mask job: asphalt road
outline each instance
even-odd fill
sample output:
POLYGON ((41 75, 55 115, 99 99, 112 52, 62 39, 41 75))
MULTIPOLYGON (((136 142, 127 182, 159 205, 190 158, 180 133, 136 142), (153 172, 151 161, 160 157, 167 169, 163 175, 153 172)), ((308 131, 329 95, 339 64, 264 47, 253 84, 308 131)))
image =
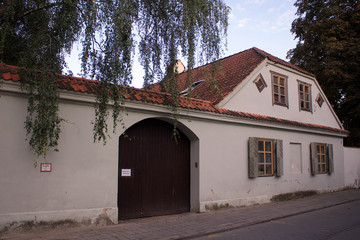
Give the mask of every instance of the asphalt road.
POLYGON ((345 240, 360 240, 360 201, 356 201, 354 202, 348 203, 291 217, 281 219, 269 222, 219 233, 205 236, 195 239, 211 239, 218 240, 225 239, 227 240, 232 239, 259 240, 263 239, 270 240, 276 240, 274 239, 285 240, 290 239, 323 240, 327 239, 332 240, 338 239, 345 240))

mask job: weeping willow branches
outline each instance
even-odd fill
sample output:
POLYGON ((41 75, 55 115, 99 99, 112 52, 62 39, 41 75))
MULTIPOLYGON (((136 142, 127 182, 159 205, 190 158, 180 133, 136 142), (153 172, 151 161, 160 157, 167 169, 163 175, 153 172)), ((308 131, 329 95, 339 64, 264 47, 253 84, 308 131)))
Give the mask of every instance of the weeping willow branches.
MULTIPOLYGON (((166 89, 173 97, 173 105, 176 110, 176 100, 178 93, 177 85, 174 79, 174 66, 178 58, 182 57, 186 59, 190 84, 191 71, 196 65, 215 61, 221 56, 225 41, 228 19, 229 8, 220 0, 100 0, 96 1, 74 0, 57 1, 53 0, 8 0, 0 4, 0 48, 1 62, 16 65, 27 68, 59 73, 66 64, 64 60, 65 54, 70 52, 73 43, 79 41, 83 47, 81 57, 83 74, 100 82, 93 124, 94 141, 106 141, 108 134, 107 121, 110 113, 108 103, 112 104, 113 131, 121 119, 121 110, 123 106, 123 97, 132 80, 132 69, 135 53, 135 49, 139 49, 139 60, 145 71, 144 80, 145 88, 153 83, 166 79, 166 89)), ((42 154, 39 149, 57 148, 52 136, 57 140, 60 134, 57 101, 52 101, 55 112, 40 108, 43 97, 29 98, 29 106, 40 111, 28 117, 26 123, 28 133, 37 143, 38 137, 35 133, 37 118, 46 112, 53 123, 45 127, 44 132, 55 132, 51 128, 57 129, 54 134, 45 141, 39 141, 39 146, 31 146, 37 154, 42 154)), ((46 84, 56 84, 56 81, 45 81, 46 75, 44 78, 37 76, 37 80, 25 82, 36 88, 30 92, 32 97, 43 93, 38 91, 40 81, 46 84)), ((55 91, 48 97, 57 99, 59 94, 55 91)))

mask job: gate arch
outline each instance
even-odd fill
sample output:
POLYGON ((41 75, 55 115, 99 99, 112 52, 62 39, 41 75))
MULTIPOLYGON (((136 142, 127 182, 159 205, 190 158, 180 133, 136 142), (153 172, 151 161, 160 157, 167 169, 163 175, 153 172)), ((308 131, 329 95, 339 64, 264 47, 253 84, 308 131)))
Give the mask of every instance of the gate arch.
POLYGON ((118 188, 118 199, 119 219, 133 218, 172 214, 186 212, 190 211, 190 140, 182 131, 178 129, 179 137, 176 142, 172 136, 173 130, 173 125, 167 122, 157 119, 146 119, 137 123, 128 129, 123 135, 119 137, 119 165, 118 188))

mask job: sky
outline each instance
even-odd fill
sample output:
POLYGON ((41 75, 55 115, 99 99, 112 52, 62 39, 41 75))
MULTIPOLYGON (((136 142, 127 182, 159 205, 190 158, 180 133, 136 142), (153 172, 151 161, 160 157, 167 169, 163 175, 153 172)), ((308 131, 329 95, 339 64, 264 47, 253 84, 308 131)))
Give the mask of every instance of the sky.
MULTIPOLYGON (((223 58, 253 47, 256 47, 284 60, 286 60, 287 52, 291 49, 295 48, 297 40, 294 39, 294 35, 290 31, 292 22, 296 17, 296 7, 294 6, 295 0, 223 0, 231 9, 229 16, 229 23, 227 41, 227 48, 224 52, 223 58)), ((80 61, 78 55, 80 51, 79 46, 75 45, 73 49, 73 54, 66 59, 70 70, 73 72, 74 76, 80 76, 80 61)), ((141 66, 138 62, 138 56, 134 56, 133 79, 132 86, 141 88, 143 81, 143 71, 141 66)))

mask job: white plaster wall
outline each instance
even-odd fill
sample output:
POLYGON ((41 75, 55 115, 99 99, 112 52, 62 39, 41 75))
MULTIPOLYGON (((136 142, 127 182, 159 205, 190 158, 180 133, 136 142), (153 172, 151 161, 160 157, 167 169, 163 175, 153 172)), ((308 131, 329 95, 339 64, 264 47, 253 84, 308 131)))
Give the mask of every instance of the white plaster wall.
POLYGON ((53 164, 53 169, 51 173, 41 173, 39 167, 34 168, 33 164, 35 157, 30 150, 25 138, 24 122, 26 111, 26 99, 13 95, 2 94, 0 101, 1 116, 0 121, 1 134, 0 143, 0 150, 1 154, 0 169, 1 182, 0 187, 0 224, 5 221, 32 220, 46 220, 73 219, 77 221, 88 220, 93 220, 101 214, 105 212, 108 218, 117 223, 117 150, 117 141, 110 140, 105 147, 100 143, 92 143, 92 127, 90 123, 94 115, 93 107, 88 104, 76 105, 63 102, 60 106, 60 116, 66 120, 62 125, 62 131, 59 145, 60 153, 49 151, 45 160, 41 158, 37 162, 49 162, 53 164))
MULTIPOLYGON (((36 159, 25 140, 26 134, 24 127, 24 122, 26 115, 27 99, 22 95, 15 93, 1 92, 0 105, 0 154, 0 229, 12 223, 20 223, 24 221, 45 221, 72 220, 85 224, 101 224, 110 222, 117 223, 118 213, 117 203, 118 193, 118 138, 124 130, 119 126, 116 134, 112 134, 112 120, 109 120, 109 137, 106 145, 99 143, 93 143, 92 122, 94 118, 94 112, 93 103, 86 103, 61 99, 59 116, 66 120, 62 125, 62 130, 59 143, 59 152, 48 151, 46 159, 38 159, 38 167, 34 168, 33 164, 36 159), (41 162, 51 162, 53 168, 51 173, 41 173, 39 167, 41 162)), ((195 168, 195 162, 198 162, 198 138, 189 130, 184 128, 191 141, 191 211, 199 211, 199 179, 198 168, 195 168)), ((129 127, 146 118, 160 118, 169 120, 170 112, 165 110, 167 114, 136 110, 123 114, 125 126, 129 127)))
POLYGON ((344 154, 345 174, 345 186, 349 186, 359 188, 360 186, 360 148, 350 147, 345 147, 344 150, 344 154))
MULTIPOLYGON (((192 116, 179 118, 179 125, 191 140, 191 211, 204 211, 206 205, 227 203, 234 206, 265 202, 274 194, 304 190, 332 190, 344 186, 344 170, 342 141, 340 137, 295 131, 281 130, 265 127, 246 125, 240 120, 206 113, 185 111, 192 116), (284 143, 284 174, 281 178, 271 177, 259 177, 255 179, 248 179, 248 137, 261 137, 282 139, 284 143), (314 141, 334 144, 335 174, 310 176, 309 144, 314 141), (302 143, 302 173, 294 174, 290 172, 290 159, 289 142, 302 143)), ((102 143, 93 143, 92 127, 91 122, 94 117, 93 104, 62 100, 60 106, 60 116, 66 120, 62 125, 62 131, 59 145, 60 153, 49 152, 46 161, 53 163, 53 171, 49 173, 41 173, 39 169, 33 167, 34 156, 31 152, 25 139, 24 121, 26 112, 26 99, 15 94, 2 92, 0 102, 0 150, 1 154, 0 165, 0 225, 26 220, 43 221, 71 219, 77 221, 90 221, 95 222, 105 217, 113 222, 117 222, 118 143, 118 137, 122 132, 120 127, 117 134, 112 134, 104 147, 102 143)), ((140 120, 151 117, 169 119, 171 115, 168 107, 139 104, 138 109, 129 108, 124 116, 125 126, 129 127, 140 120)))
POLYGON ((318 136, 314 134, 309 134, 254 127, 232 124, 219 124, 215 122, 199 122, 191 121, 191 127, 195 129, 200 141, 200 210, 204 211, 206 206, 226 204, 237 206, 246 205, 256 203, 268 202, 271 196, 276 194, 306 190, 310 190, 325 191, 338 189, 344 186, 344 171, 342 139, 324 136, 318 136), (248 178, 248 137, 258 137, 282 139, 284 146, 284 175, 280 177, 260 177, 253 179, 248 178), (310 142, 321 142, 334 144, 335 173, 331 175, 324 174, 311 176, 310 169, 310 142), (302 147, 301 161, 302 167, 302 173, 292 173, 290 163, 291 156, 290 147, 290 143, 300 143, 302 147))
POLYGON ((337 128, 341 128, 330 108, 325 101, 320 108, 315 100, 320 91, 314 80, 286 70, 270 64, 263 64, 258 68, 246 79, 238 87, 234 92, 234 94, 227 97, 220 103, 220 107, 228 109, 252 113, 281 118, 307 123, 323 125, 337 128), (288 77, 288 108, 283 106, 273 105, 272 98, 272 88, 271 71, 281 74, 288 77), (299 105, 298 86, 298 80, 311 84, 312 112, 304 111, 300 111, 299 105), (260 93, 253 81, 256 80, 260 73, 262 75, 267 85, 260 93))

